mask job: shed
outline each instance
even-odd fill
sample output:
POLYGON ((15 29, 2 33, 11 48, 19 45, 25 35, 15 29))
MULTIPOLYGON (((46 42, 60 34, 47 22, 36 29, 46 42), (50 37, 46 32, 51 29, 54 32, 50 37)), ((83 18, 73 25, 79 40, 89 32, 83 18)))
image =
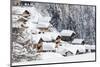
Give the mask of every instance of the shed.
POLYGON ((59 33, 61 34, 61 39, 64 41, 72 41, 76 33, 74 31, 70 30, 63 30, 59 33))
POLYGON ((81 45, 81 44, 84 45, 85 43, 84 39, 74 39, 72 42, 72 44, 81 45))

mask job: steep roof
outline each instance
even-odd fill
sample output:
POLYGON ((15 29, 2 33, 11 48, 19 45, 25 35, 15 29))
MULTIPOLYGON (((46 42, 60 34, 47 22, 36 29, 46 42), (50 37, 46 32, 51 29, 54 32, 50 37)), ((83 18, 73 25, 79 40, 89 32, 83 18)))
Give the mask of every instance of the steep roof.
POLYGON ((48 33, 44 33, 42 36, 43 40, 45 41, 49 41, 56 40, 57 37, 61 35, 59 33, 51 32, 46 32, 48 33))
POLYGON ((38 34, 34 35, 32 35, 32 42, 35 44, 37 44, 41 38, 42 37, 38 34))
POLYGON ((62 35, 59 34, 61 33, 56 32, 52 32, 51 34, 51 38, 54 40, 56 40, 57 37, 62 35))

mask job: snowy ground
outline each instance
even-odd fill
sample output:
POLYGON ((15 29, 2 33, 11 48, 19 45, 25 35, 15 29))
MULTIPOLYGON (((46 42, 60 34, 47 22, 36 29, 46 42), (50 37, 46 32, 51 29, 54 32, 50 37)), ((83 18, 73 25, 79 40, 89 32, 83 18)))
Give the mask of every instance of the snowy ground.
POLYGON ((70 56, 64 57, 58 54, 52 53, 42 53, 42 59, 40 60, 29 61, 25 62, 13 63, 12 62, 12 66, 21 65, 25 65, 38 64, 42 64, 51 63, 55 63, 68 62, 72 62, 85 61, 91 61, 95 60, 95 53, 79 54, 81 55, 70 56))

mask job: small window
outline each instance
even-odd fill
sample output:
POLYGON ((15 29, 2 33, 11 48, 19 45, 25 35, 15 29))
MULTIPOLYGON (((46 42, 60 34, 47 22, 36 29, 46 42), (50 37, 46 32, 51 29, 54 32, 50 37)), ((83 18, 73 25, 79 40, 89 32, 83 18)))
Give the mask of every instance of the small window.
POLYGON ((41 32, 38 33, 41 34, 41 32))

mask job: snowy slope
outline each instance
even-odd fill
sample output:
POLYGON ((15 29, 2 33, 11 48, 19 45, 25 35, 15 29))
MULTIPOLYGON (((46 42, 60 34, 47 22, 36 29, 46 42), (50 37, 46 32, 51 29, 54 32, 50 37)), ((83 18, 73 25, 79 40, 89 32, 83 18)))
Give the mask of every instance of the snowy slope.
POLYGON ((31 61, 25 62, 15 63, 11 64, 14 66, 15 65, 26 65, 35 64, 39 64, 52 63, 56 63, 69 62, 74 62, 87 61, 94 61, 95 59, 95 53, 90 53, 78 55, 65 57, 61 57, 60 55, 56 54, 56 55, 53 53, 49 54, 51 53, 47 53, 42 56, 44 58, 41 60, 31 61), (49 55, 49 56, 48 57, 48 55, 49 55), (58 58, 58 56, 59 56, 59 57, 58 58), (49 58, 49 59, 48 60, 48 58, 49 58))

